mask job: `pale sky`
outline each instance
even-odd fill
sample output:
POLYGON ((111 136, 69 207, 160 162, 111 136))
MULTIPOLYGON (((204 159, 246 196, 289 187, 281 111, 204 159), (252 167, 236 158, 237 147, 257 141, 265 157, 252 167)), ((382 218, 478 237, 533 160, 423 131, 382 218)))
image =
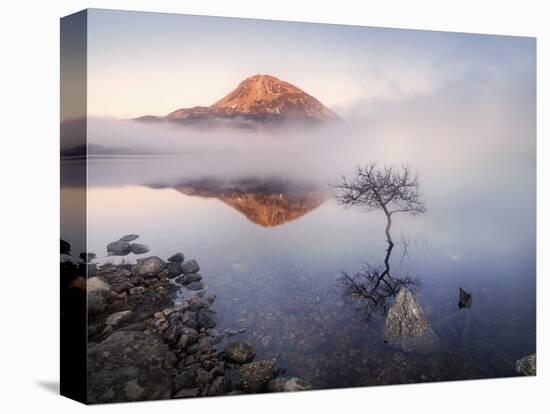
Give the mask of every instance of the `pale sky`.
POLYGON ((387 101, 406 100, 436 93, 459 82, 499 82, 509 88, 534 90, 535 74, 535 38, 479 35, 271 21, 100 10, 90 9, 88 16, 88 116, 128 118, 149 114, 164 115, 178 108, 212 104, 236 87, 241 80, 258 73, 270 74, 295 85, 312 95, 339 114, 353 111, 356 106, 387 101))

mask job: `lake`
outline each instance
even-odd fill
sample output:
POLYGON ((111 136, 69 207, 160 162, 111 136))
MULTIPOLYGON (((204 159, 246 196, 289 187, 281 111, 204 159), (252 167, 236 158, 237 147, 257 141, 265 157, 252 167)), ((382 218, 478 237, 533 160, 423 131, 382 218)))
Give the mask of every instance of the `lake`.
MULTIPOLYGON (((138 241, 151 247, 150 253, 164 259, 179 251, 199 262, 208 294, 216 294, 217 330, 246 330, 228 340, 245 340, 256 346, 258 359, 274 359, 290 375, 302 377, 318 388, 323 388, 514 376, 516 360, 536 351, 536 264, 534 166, 527 163, 510 163, 469 165, 451 170, 442 161, 412 163, 419 171, 427 212, 419 217, 395 214, 391 231, 396 245, 390 258, 392 279, 411 281, 414 292, 442 346, 429 354, 397 351, 383 341, 384 307, 375 307, 362 295, 350 295, 342 278, 343 272, 353 275, 365 268, 382 268, 387 250, 384 214, 344 208, 337 203, 328 186, 349 170, 317 167, 331 163, 324 160, 306 160, 316 168, 297 169, 295 160, 279 169, 261 168, 263 162, 240 156, 206 154, 188 156, 94 157, 88 159, 88 250, 97 254, 96 263, 133 261, 140 256, 107 257, 106 245, 125 234, 139 233, 138 241), (459 286, 473 294, 472 308, 458 308, 459 286)), ((177 300, 197 293, 183 288, 177 293, 177 300)), ((62 192, 79 191, 68 187, 62 192)))

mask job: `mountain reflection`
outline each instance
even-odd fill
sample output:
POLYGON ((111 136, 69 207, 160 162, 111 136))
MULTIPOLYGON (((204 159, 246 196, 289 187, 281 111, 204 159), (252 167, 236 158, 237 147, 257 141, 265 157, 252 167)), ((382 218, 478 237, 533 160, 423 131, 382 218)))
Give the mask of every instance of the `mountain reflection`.
MULTIPOLYGON (((314 210, 330 198, 330 193, 320 186, 309 183, 297 182, 275 178, 265 179, 251 178, 226 181, 216 179, 204 179, 182 182, 170 187, 185 195, 207 198, 216 198, 245 216, 251 222, 264 227, 275 227, 297 219, 314 210)), ((163 186, 153 186, 158 189, 163 186)))

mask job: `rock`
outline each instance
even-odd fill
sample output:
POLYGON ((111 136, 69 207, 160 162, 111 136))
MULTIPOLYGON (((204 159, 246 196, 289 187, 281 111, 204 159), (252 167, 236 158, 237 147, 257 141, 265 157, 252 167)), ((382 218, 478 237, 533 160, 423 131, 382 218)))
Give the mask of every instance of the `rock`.
POLYGON ((183 389, 177 392, 174 396, 174 398, 189 398, 198 397, 200 393, 200 392, 199 388, 194 388, 190 389, 183 389))
POLYGON ((136 234, 129 234, 120 238, 118 241, 129 242, 130 242, 140 237, 136 234))
POLYGON ((132 251, 131 245, 127 242, 118 240, 120 241, 113 242, 108 244, 107 247, 108 256, 125 256, 131 253, 132 251))
POLYGON ((472 304, 472 294, 464 290, 460 287, 459 288, 459 301, 458 305, 459 309, 464 308, 471 308, 472 304))
POLYGON ((60 263, 65 264, 67 264, 68 263, 78 267, 79 265, 83 263, 83 262, 80 258, 76 258, 68 254, 62 254, 64 253, 60 254, 60 263))
POLYGON ((207 385, 213 380, 212 376, 209 372, 202 368, 198 368, 195 381, 197 385, 207 385))
POLYGON ((102 291, 87 291, 87 309, 90 314, 95 314, 100 312, 104 310, 107 306, 107 302, 104 295, 102 291))
POLYGON ((132 243, 130 244, 131 252, 136 255, 148 253, 150 249, 149 248, 149 247, 143 244, 136 243, 132 243))
POLYGON ((135 267, 133 272, 134 276, 146 278, 152 277, 156 275, 162 271, 166 267, 165 262, 156 256, 153 256, 142 259, 138 259, 135 267))
POLYGON ((166 268, 168 275, 166 275, 170 278, 173 278, 178 276, 182 274, 181 264, 176 262, 169 262, 166 264, 166 268))
POLYGON ((196 260, 192 259, 182 264, 182 272, 185 274, 189 274, 198 273, 200 269, 200 267, 197 262, 196 260))
POLYGON ((172 390, 172 375, 167 375, 174 367, 176 358, 165 343, 158 336, 141 332, 123 332, 119 331, 114 333, 102 342, 98 344, 90 344, 88 348, 88 403, 105 403, 162 399, 170 398, 172 390))
POLYGON ((183 263, 185 259, 184 254, 181 252, 179 252, 171 256, 167 259, 168 262, 179 263, 183 263))
POLYGON ((214 380, 210 386, 208 394, 210 396, 218 396, 223 395, 226 393, 227 389, 227 383, 224 377, 223 376, 219 376, 214 379, 214 380))
POLYGON ((239 385, 242 390, 247 392, 254 393, 262 391, 267 385, 277 374, 278 370, 274 362, 275 361, 259 361, 257 362, 253 362, 242 365, 240 371, 240 376, 239 385))
POLYGON ((525 376, 536 376, 536 354, 532 354, 522 358, 516 361, 516 371, 521 374, 525 376))
POLYGON ((385 321, 384 328, 384 341, 392 346, 407 352, 433 352, 439 348, 439 339, 430 326, 421 307, 417 302, 414 293, 407 288, 402 287, 399 291, 394 302, 388 311, 385 321))
POLYGON ((105 322, 106 324, 107 325, 115 327, 131 319, 133 315, 132 316, 133 312, 129 310, 125 311, 122 311, 112 314, 108 317, 107 318, 105 322))
POLYGON ((175 282, 179 283, 185 286, 193 282, 201 281, 203 277, 199 274, 188 274, 175 278, 175 282))
POLYGON ((138 286, 130 289, 129 290, 131 296, 135 296, 143 294, 146 290, 146 288, 142 286, 138 286))
POLYGON ((90 292, 97 292, 95 291, 104 292, 110 292, 111 288, 111 287, 108 283, 96 276, 92 277, 87 280, 87 291, 90 292))
POLYGON ((267 390, 270 392, 291 392, 307 390, 313 389, 310 383, 300 378, 296 377, 277 377, 268 383, 267 390))
POLYGON ((252 361, 256 355, 256 351, 254 347, 249 344, 245 342, 231 342, 225 347, 224 352, 225 358, 228 362, 240 364, 244 364, 252 361))
POLYGON ((82 252, 79 256, 83 261, 88 262, 92 261, 96 256, 96 254, 91 252, 89 253, 82 252))
POLYGON ((62 239, 60 239, 60 253, 69 255, 70 254, 71 246, 68 242, 62 239))
POLYGON ((197 315, 197 323, 200 329, 201 328, 205 328, 206 329, 213 328, 217 325, 216 324, 215 320, 210 316, 210 312, 203 310, 204 311, 200 311, 197 315))
POLYGON ((194 282, 193 282, 187 285, 187 289, 195 291, 196 290, 200 290, 204 289, 204 285, 202 282, 198 281, 194 282))

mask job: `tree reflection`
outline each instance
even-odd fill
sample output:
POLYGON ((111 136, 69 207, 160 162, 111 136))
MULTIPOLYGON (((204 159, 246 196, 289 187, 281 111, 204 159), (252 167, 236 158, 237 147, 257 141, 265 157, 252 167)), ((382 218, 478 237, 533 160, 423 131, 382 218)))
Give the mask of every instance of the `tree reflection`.
POLYGON ((412 290, 417 290, 420 286, 419 280, 408 276, 402 277, 395 277, 390 274, 390 259, 394 244, 389 242, 383 266, 375 267, 366 262, 361 269, 356 273, 352 275, 343 271, 337 282, 338 286, 342 291, 343 296, 352 303, 355 307, 362 315, 363 319, 367 322, 371 320, 373 316, 380 312, 385 314, 391 304, 391 299, 396 296, 401 287, 406 287, 412 290))

